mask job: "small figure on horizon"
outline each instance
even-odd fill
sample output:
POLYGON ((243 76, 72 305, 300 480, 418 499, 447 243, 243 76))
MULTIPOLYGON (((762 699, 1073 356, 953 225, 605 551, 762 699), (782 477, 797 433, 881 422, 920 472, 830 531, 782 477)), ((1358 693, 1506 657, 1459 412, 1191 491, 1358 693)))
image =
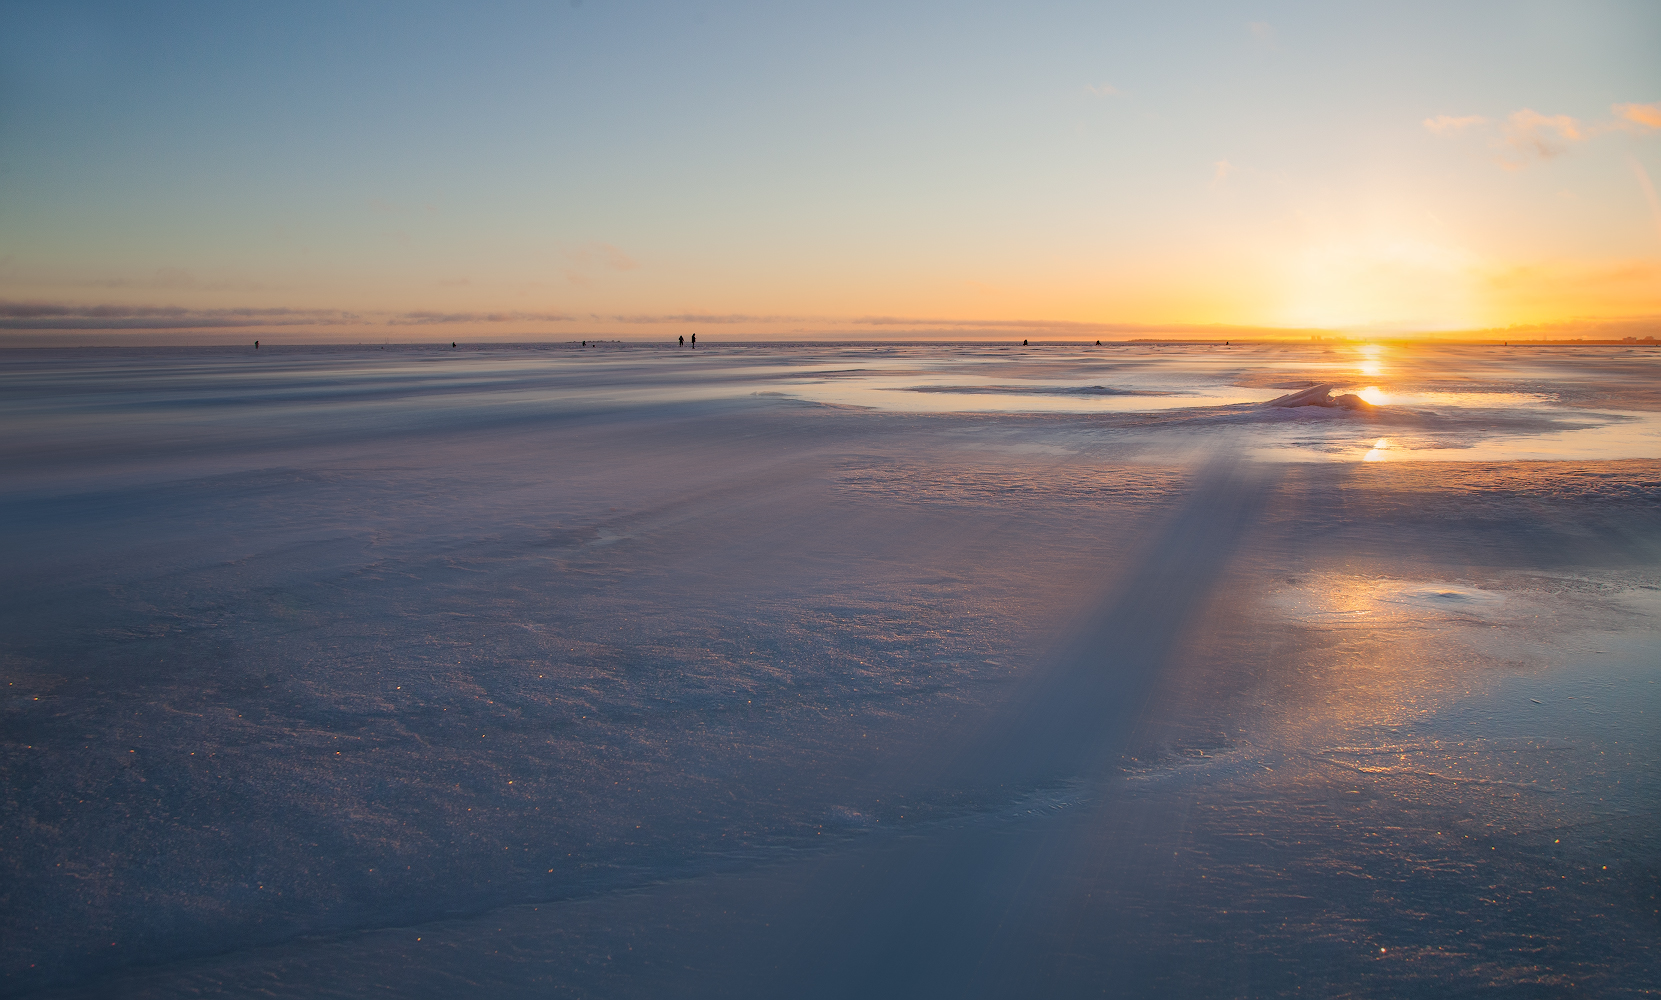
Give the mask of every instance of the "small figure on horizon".
POLYGON ((452 347, 454 350, 457 346, 456 342, 452 342, 452 347))
POLYGON ((1028 342, 1025 338, 1023 341, 1023 345, 1021 346, 1028 346, 1028 342))
POLYGON ((254 343, 254 347, 258 350, 260 345, 258 340, 257 339, 254 343))
POLYGON ((1101 346, 1101 341, 1097 340, 1095 344, 1095 346, 1101 346))
POLYGON ((582 346, 586 347, 586 340, 585 340, 583 341, 582 342, 582 346))
POLYGON ((691 336, 691 345, 695 350, 696 344, 696 335, 694 332, 691 336))
POLYGON ((683 335, 678 337, 679 345, 685 347, 685 336, 683 335))

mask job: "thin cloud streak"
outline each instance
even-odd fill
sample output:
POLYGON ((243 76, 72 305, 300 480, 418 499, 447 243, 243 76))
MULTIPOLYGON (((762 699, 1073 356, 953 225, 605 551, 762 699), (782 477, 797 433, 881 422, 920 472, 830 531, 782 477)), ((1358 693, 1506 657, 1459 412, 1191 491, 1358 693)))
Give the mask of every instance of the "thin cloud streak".
POLYGON ((1587 133, 1577 120, 1567 115, 1545 116, 1525 107, 1509 116, 1504 130, 1507 142, 1515 148, 1538 155, 1541 159, 1550 159, 1563 153, 1569 145, 1587 139, 1587 133))
POLYGON ((557 313, 502 312, 478 313, 447 313, 424 311, 398 313, 385 321, 388 326, 418 326, 475 323, 532 322, 575 322, 579 317, 557 313))
POLYGON ((194 309, 172 306, 75 305, 55 303, 0 301, 0 329, 13 330, 175 330, 223 328, 362 325, 366 321, 359 314, 337 310, 313 310, 278 307, 269 308, 194 309))
POLYGON ((1054 320, 996 320, 920 318, 868 316, 856 318, 850 321, 855 326, 909 329, 914 331, 971 333, 976 332, 1021 333, 1084 336, 1164 333, 1210 337, 1225 336, 1243 331, 1255 331, 1280 335, 1314 332, 1329 332, 1324 329, 1311 329, 1240 325, 1204 324, 1115 323, 1054 320))
MULTIPOLYGON (((612 315, 523 312, 445 312, 359 313, 336 310, 266 307, 195 309, 173 306, 84 305, 0 300, 0 331, 12 334, 163 334, 173 332, 178 343, 194 342, 204 331, 265 328, 286 332, 289 343, 322 343, 362 337, 367 328, 502 327, 496 335, 512 341, 535 342, 537 324, 567 324, 560 336, 616 334, 618 327, 724 327, 744 341, 866 339, 891 340, 926 339, 1000 340, 1014 338, 1048 338, 1057 340, 1132 339, 1305 339, 1310 336, 1366 332, 1345 327, 1226 324, 1093 322, 1039 319, 991 319, 873 315, 851 317, 684 313, 612 315), (295 341, 296 333, 317 339, 295 341)), ((1624 333, 1654 334, 1657 321, 1644 318, 1629 321, 1585 320, 1527 328, 1537 336, 1609 336, 1617 327, 1624 333)), ((1435 338, 1488 335, 1492 330, 1435 331, 1435 338)), ((1661 206, 1654 203, 1653 186, 1645 187, 1661 225, 1661 206)), ((1639 167, 1640 184, 1649 181, 1639 167)), ((1623 272, 1609 280, 1631 278, 1623 272)), ((1391 335, 1413 335, 1404 329, 1391 335)))
POLYGON ((270 327, 411 327, 518 324, 574 324, 640 326, 773 326, 772 334, 883 331, 963 335, 972 333, 1089 336, 1161 333, 1209 336, 1244 330, 1272 331, 1279 328, 1188 324, 1103 323, 1031 319, 997 319, 883 316, 839 317, 790 315, 679 313, 653 314, 581 314, 511 311, 485 312, 412 311, 392 314, 281 307, 193 309, 187 307, 0 301, 0 331, 177 331, 270 327))
POLYGON ((580 315, 564 313, 517 312, 457 312, 413 311, 394 315, 386 320, 387 325, 401 326, 440 325, 445 324, 527 322, 556 323, 585 322, 643 325, 674 323, 724 325, 768 323, 811 322, 815 318, 795 316, 732 314, 611 314, 591 313, 580 315))
POLYGON ((732 325, 762 323, 807 323, 824 321, 822 317, 814 317, 782 315, 712 314, 610 315, 592 314, 589 318, 595 321, 637 324, 687 323, 692 324, 732 325))
POLYGON ((1516 171, 1534 162, 1556 159, 1575 145, 1614 131, 1645 132, 1661 128, 1661 103, 1645 104, 1628 103, 1611 105, 1615 120, 1585 123, 1567 114, 1547 115, 1526 107, 1513 112, 1498 124, 1481 115, 1458 116, 1445 114, 1424 119, 1421 125, 1433 134, 1452 137, 1468 133, 1487 135, 1489 147, 1499 152, 1494 162, 1503 169, 1516 171))
POLYGON ((416 310, 393 313, 274 307, 195 309, 188 307, 0 300, 0 330, 145 330, 235 328, 267 326, 338 326, 342 325, 439 326, 478 324, 557 324, 582 323, 634 325, 691 324, 730 325, 824 323, 824 317, 776 315, 681 313, 657 314, 621 314, 515 311, 455 312, 416 310))

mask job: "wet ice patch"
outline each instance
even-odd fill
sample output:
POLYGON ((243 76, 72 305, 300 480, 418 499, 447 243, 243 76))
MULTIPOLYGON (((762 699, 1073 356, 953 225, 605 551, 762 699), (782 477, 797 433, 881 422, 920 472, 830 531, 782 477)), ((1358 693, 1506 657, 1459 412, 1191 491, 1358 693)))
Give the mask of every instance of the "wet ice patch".
POLYGON ((1313 580, 1309 585, 1278 591, 1268 600, 1271 607, 1287 617, 1309 625, 1340 626, 1348 624, 1367 627, 1438 620, 1489 619, 1504 612, 1507 595, 1459 583, 1411 581, 1369 581, 1347 578, 1313 580))
POLYGON ((1309 758, 1321 764, 1369 777, 1522 790, 1547 795, 1557 792, 1549 775, 1544 783, 1539 779, 1540 761, 1532 759, 1539 754, 1562 759, 1575 757, 1578 749, 1570 742, 1540 738, 1504 739, 1468 738, 1456 741, 1428 739, 1407 743, 1384 741, 1374 745, 1331 747, 1312 751, 1309 758))

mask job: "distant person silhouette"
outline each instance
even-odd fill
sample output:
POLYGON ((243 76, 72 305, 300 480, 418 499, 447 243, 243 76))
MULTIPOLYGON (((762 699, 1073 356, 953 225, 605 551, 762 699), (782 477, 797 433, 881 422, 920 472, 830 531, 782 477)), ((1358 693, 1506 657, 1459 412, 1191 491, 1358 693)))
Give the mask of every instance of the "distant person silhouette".
POLYGON ((1095 346, 1101 346, 1101 341, 1097 340, 1095 344, 1095 346))
POLYGON ((454 350, 457 346, 456 342, 452 342, 452 347, 454 350))
POLYGON ((680 346, 685 346, 685 336, 683 335, 677 338, 680 346))
POLYGON ((1023 342, 1023 346, 1028 346, 1028 341, 1024 339, 1023 342))
POLYGON ((696 344, 696 335, 695 333, 691 335, 691 345, 695 350, 696 344))
POLYGON ((260 345, 258 340, 257 339, 254 343, 254 347, 258 350, 260 345))

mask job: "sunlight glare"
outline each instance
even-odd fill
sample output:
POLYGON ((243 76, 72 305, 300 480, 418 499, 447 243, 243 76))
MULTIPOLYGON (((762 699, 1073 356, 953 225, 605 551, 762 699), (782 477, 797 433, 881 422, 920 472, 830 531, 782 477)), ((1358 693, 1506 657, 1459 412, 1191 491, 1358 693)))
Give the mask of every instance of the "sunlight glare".
POLYGON ((1358 348, 1363 357, 1361 365, 1361 372, 1365 375, 1375 377, 1382 373, 1382 365, 1381 358, 1385 349, 1380 345, 1368 344, 1358 348))
POLYGON ((1363 456, 1363 461, 1368 462, 1374 462, 1383 461, 1387 458, 1385 453, 1389 446, 1388 438, 1379 438, 1375 442, 1370 450, 1363 456))
POLYGON ((1422 236, 1387 225, 1367 233, 1347 232, 1343 220, 1327 219, 1327 236, 1289 255, 1286 265, 1287 308, 1281 320, 1289 325, 1356 330, 1415 332, 1464 328, 1478 324, 1480 257, 1462 247, 1442 245, 1429 233, 1422 236))

